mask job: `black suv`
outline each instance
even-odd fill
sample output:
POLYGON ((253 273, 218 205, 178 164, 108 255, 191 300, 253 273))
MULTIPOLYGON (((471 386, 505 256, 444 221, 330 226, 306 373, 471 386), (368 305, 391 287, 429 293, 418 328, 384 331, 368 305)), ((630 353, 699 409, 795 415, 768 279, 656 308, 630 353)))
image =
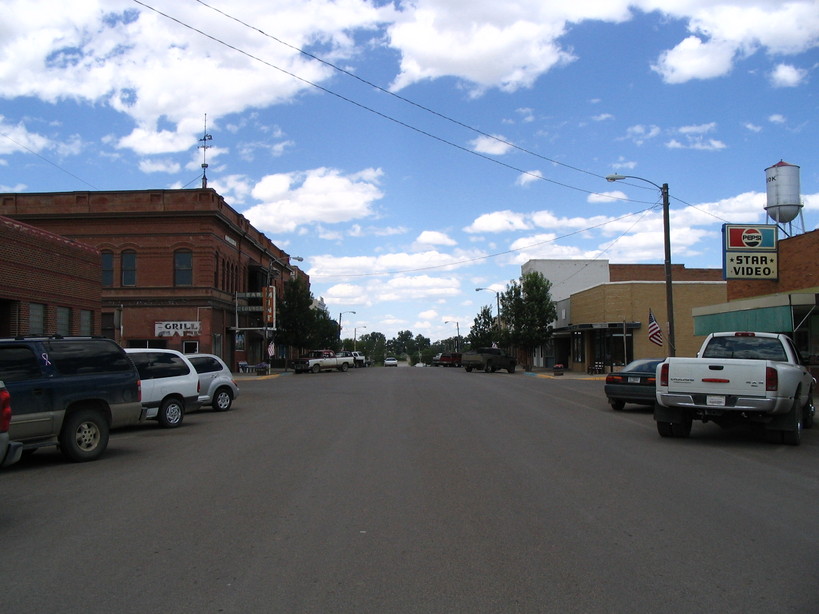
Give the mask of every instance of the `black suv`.
POLYGON ((143 418, 139 375, 132 362, 121 347, 110 339, 94 337, 56 337, 24 337, 0 339, 0 378, 10 393, 13 410, 9 431, 9 439, 23 444, 24 451, 32 451, 44 446, 57 445, 65 457, 73 461, 89 461, 99 458, 107 447, 110 429, 138 423, 143 418))

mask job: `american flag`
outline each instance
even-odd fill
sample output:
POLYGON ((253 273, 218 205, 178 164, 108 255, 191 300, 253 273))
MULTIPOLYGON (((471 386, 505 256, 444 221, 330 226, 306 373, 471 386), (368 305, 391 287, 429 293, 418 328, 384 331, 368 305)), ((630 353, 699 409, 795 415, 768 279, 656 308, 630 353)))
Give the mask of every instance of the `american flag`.
POLYGON ((650 341, 660 346, 663 346, 663 336, 661 328, 650 308, 649 312, 648 335, 650 341))

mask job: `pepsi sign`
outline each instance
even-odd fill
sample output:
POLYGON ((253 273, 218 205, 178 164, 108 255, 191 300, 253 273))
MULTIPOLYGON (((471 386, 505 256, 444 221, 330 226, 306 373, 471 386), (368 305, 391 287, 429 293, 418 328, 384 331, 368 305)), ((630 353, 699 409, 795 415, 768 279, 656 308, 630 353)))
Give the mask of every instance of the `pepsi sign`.
POLYGON ((726 241, 725 246, 726 250, 735 250, 776 251, 777 247, 777 226, 773 225, 742 226, 736 225, 724 225, 724 232, 726 241))

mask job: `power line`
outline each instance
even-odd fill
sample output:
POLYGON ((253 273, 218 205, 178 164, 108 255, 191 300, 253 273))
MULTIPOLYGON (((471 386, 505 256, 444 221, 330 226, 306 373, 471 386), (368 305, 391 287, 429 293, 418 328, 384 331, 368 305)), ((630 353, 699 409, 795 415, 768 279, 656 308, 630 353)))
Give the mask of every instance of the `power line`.
POLYGON ((4 133, 0 132, 0 136, 2 136, 19 147, 25 150, 70 176, 96 190, 101 189, 64 168, 35 151, 24 144, 18 142, 8 135, 4 133))
MULTIPOLYGON (((613 197, 544 177, 539 173, 525 170, 463 146, 391 116, 309 80, 274 64, 149 5, 141 0, 132 0, 137 4, 181 26, 247 57, 265 65, 321 91, 412 131, 457 149, 519 173, 569 189, 591 195, 606 196, 616 200, 646 204, 648 202, 619 197, 613 197)), ((492 136, 406 99, 398 96, 398 98, 481 134, 492 136)), ((601 178, 603 177, 550 159, 508 143, 511 146, 554 163, 601 178)), ((363 82, 389 93, 378 86, 359 78, 363 82)), ((496 140, 506 143, 500 139, 496 140)))

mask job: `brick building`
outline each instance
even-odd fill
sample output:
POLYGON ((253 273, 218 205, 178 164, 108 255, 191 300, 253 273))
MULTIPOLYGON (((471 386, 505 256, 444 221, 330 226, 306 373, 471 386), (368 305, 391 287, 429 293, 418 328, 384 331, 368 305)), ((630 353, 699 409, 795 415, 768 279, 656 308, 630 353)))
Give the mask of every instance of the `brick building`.
MULTIPOLYGON (((310 282, 298 268, 291 266, 289 255, 277 247, 212 189, 47 193, 0 194, 0 214, 90 246, 99 263, 95 273, 96 291, 102 296, 98 330, 125 346, 167 347, 189 353, 197 351, 217 354, 235 367, 241 361, 256 363, 267 358, 270 325, 262 315, 262 290, 273 287, 280 293, 284 282, 297 275, 310 282)), ((54 268, 67 269, 59 260, 53 259, 54 268)), ((19 287, 16 295, 25 295, 30 289, 19 287)), ((277 355, 283 355, 287 348, 273 348, 277 355)))
POLYGON ((8 218, 0 216, 0 337, 35 334, 89 335, 100 333, 101 296, 100 279, 100 252, 95 248, 8 218))
MULTIPOLYGON (((531 359, 534 366, 549 366, 558 362, 573 370, 586 370, 597 364, 605 365, 608 369, 625 364, 636 358, 661 357, 666 355, 666 346, 659 347, 648 340, 648 317, 650 308, 663 329, 667 341, 665 269, 663 264, 611 264, 604 260, 532 260, 523 265, 522 272, 540 271, 552 284, 552 299, 556 302, 557 316, 551 345, 539 348, 531 359)), ((676 355, 692 355, 700 346, 702 338, 695 335, 692 314, 692 308, 726 301, 726 286, 721 269, 689 269, 680 264, 673 264, 672 269, 674 296, 676 355)))

